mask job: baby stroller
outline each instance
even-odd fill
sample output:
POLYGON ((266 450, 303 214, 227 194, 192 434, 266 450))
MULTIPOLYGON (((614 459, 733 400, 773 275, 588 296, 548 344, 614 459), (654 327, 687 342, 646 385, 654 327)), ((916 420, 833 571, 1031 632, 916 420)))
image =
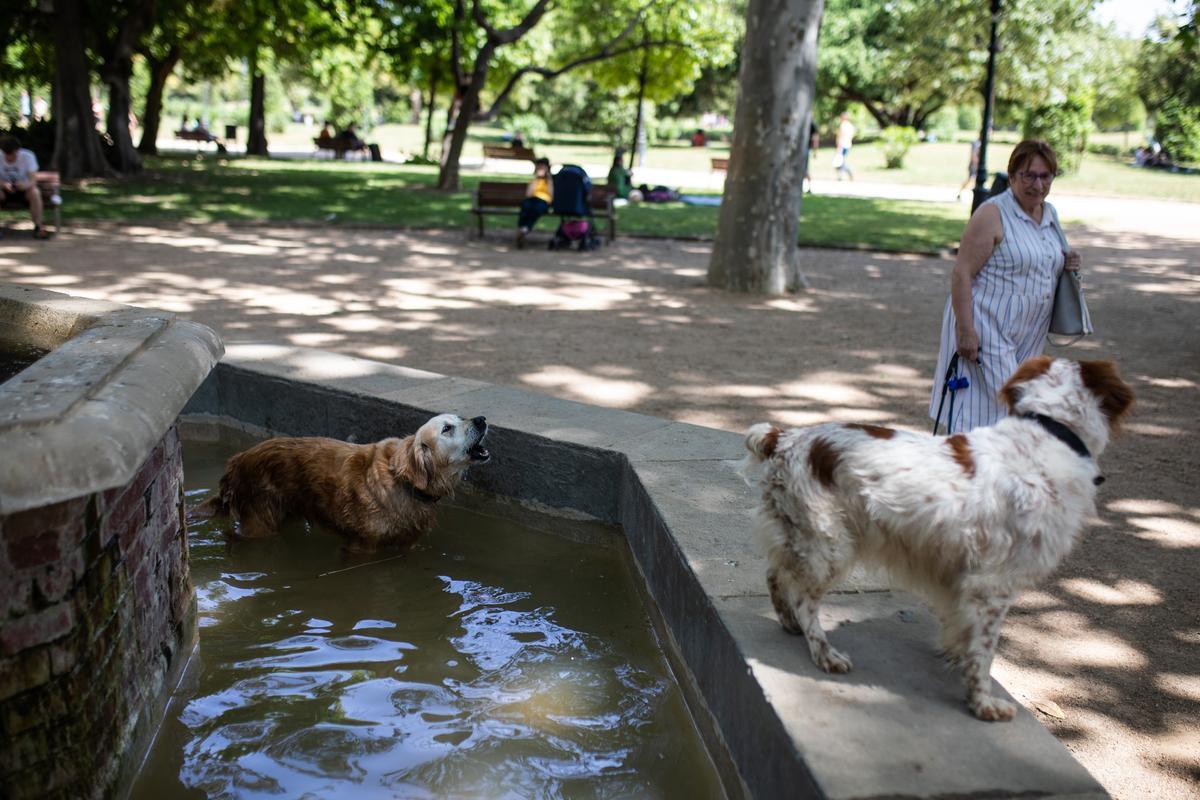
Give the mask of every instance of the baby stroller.
POLYGON ((551 250, 570 248, 577 241, 579 250, 593 250, 599 247, 600 240, 596 233, 589 201, 592 188, 591 180, 584 169, 576 165, 563 165, 554 176, 553 203, 553 212, 559 216, 560 222, 549 244, 551 250))

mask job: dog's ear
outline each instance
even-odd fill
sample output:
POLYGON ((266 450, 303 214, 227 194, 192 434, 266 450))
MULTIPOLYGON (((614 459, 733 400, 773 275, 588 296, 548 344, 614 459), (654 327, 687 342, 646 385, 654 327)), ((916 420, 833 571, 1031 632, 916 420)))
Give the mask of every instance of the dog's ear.
POLYGON ((417 489, 423 491, 428 490, 434 467, 431 448, 419 440, 419 436, 415 435, 403 441, 397 457, 398 462, 397 469, 399 475, 417 489))
POLYGON ((1091 360, 1078 362, 1082 381, 1089 391, 1093 393, 1099 401, 1101 409, 1108 421, 1110 429, 1116 432, 1124 416, 1131 410, 1135 400, 1134 391, 1121 379, 1116 364, 1110 361, 1091 360))
POLYGON ((1029 359, 1022 363, 1000 390, 999 397, 1006 405, 1010 414, 1014 413, 1016 404, 1021 396, 1021 385, 1034 380, 1047 372, 1053 363, 1053 359, 1048 356, 1038 356, 1029 359))

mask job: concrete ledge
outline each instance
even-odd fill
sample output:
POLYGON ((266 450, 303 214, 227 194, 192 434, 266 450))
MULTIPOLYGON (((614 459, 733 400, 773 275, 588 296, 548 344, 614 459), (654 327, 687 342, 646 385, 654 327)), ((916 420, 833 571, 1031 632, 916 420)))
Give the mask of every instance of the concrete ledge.
POLYGON ((300 348, 234 345, 183 412, 221 417, 288 435, 311 434, 361 441, 409 433, 433 413, 484 414, 492 425, 493 463, 470 473, 474 486, 522 502, 620 524, 676 652, 707 706, 695 716, 710 719, 741 780, 727 780, 727 792, 761 797, 892 798, 1107 797, 1102 788, 1024 708, 1010 724, 975 721, 964 705, 960 677, 940 664, 932 618, 914 598, 895 592, 859 590, 880 587, 870 576, 858 576, 828 603, 824 618, 831 640, 855 660, 855 672, 835 678, 815 670, 802 641, 784 633, 775 621, 765 589, 764 563, 750 545, 752 495, 732 470, 742 448, 740 435, 545 397, 531 393, 300 348))
POLYGON ((10 514, 125 485, 170 426, 222 353, 222 344, 210 329, 163 312, 151 312, 24 287, 0 285, 0 335, 4 340, 54 349, 18 376, 0 386, 0 452, 5 453, 0 469, 0 514, 10 514))

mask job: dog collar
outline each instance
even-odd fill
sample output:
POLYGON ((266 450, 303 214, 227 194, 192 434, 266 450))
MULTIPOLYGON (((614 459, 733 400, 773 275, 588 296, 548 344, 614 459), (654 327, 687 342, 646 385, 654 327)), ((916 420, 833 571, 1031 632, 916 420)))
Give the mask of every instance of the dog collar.
MULTIPOLYGON (((1061 441, 1082 457, 1092 459, 1090 451, 1080 437, 1064 424, 1048 416, 1037 413, 1022 413, 1020 417, 1035 421, 1049 433, 1061 441)), ((1096 476, 1093 481, 1097 486, 1105 481, 1104 476, 1096 476)))
POLYGON ((410 483, 405 482, 401 484, 415 499, 428 504, 436 504, 441 498, 430 494, 410 483))

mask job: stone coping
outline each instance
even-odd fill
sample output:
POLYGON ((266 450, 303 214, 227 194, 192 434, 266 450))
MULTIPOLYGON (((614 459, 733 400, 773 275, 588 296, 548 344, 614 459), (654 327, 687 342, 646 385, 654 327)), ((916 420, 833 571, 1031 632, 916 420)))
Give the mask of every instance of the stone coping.
POLYGON ((223 353, 222 343, 211 329, 164 312, 154 312, 27 287, 0 284, 0 339, 50 349, 48 354, 0 387, 0 516, 111 489, 128 482, 223 353))
POLYGON ((801 639, 785 634, 776 621, 765 588, 765 563, 751 545, 752 494, 733 470, 743 450, 740 435, 417 370, 302 348, 249 344, 233 346, 184 411, 290 435, 322 435, 362 442, 409 433, 432 414, 445 411, 489 418, 492 462, 469 473, 474 487, 523 503, 621 525, 675 653, 690 673, 679 677, 703 697, 704 709, 693 709, 703 733, 709 721, 741 778, 726 781, 728 793, 759 797, 888 798, 1108 797, 1100 785, 1028 711, 1020 707, 1013 723, 977 722, 966 709, 959 675, 944 667, 936 651, 936 622, 920 602, 860 574, 828 599, 823 616, 832 643, 851 655, 856 668, 846 676, 828 676, 815 668, 801 639))

